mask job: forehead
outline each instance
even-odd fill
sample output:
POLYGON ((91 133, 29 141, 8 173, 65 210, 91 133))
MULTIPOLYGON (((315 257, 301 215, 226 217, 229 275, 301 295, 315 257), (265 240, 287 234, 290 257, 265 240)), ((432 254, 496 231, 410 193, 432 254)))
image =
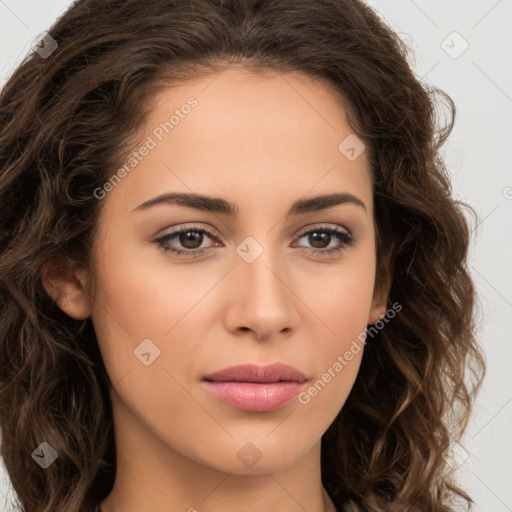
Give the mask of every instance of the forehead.
POLYGON ((150 113, 141 137, 142 145, 152 146, 136 163, 122 182, 123 194, 117 189, 112 193, 134 207, 155 195, 171 191, 193 192, 226 197, 290 203, 304 195, 338 192, 348 192, 362 197, 371 209, 371 181, 364 150, 357 159, 347 158, 345 141, 355 137, 347 121, 342 99, 333 87, 300 73, 271 73, 259 74, 239 69, 227 69, 222 72, 164 88, 152 99, 150 113))

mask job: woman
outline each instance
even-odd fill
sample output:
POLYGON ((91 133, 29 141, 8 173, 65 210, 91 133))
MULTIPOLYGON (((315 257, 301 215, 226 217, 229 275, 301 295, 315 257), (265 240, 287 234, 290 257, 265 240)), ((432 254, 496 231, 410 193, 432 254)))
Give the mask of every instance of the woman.
POLYGON ((187 510, 374 511, 452 511, 457 498, 470 505, 471 497, 454 483, 448 452, 462 436, 486 366, 474 336, 474 288, 466 266, 469 232, 461 205, 450 196, 450 181, 438 151, 452 129, 455 107, 447 94, 420 84, 409 67, 402 42, 373 11, 358 0, 181 0, 79 0, 54 24, 44 42, 11 76, 0 98, 0 319, 2 456, 21 506, 26 512, 79 511, 117 512, 187 510), (436 126, 436 109, 444 100, 452 115, 447 127, 436 126))

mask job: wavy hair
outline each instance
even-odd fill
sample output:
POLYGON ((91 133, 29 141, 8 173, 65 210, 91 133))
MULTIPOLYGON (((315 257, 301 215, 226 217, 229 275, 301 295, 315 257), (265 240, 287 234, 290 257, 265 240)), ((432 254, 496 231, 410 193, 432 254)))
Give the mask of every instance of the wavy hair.
POLYGON ((32 51, 7 80, 0 97, 0 400, 1 454, 21 508, 26 512, 89 512, 110 493, 117 469, 109 382, 90 318, 78 322, 62 312, 42 287, 42 266, 52 258, 89 266, 100 204, 93 192, 107 181, 137 138, 148 114, 151 97, 163 87, 237 66, 254 71, 300 72, 334 87, 348 112, 350 127, 365 143, 371 169, 374 193, 378 283, 385 279, 384 261, 389 261, 391 281, 389 303, 399 303, 403 310, 367 344, 355 384, 344 406, 322 438, 321 464, 323 484, 339 510, 350 499, 365 511, 449 512, 457 499, 471 505, 471 497, 456 484, 453 471, 442 455, 452 442, 461 440, 486 369, 484 356, 476 341, 475 289, 466 264, 471 231, 464 209, 475 215, 473 208, 452 198, 450 179, 439 150, 454 127, 455 105, 446 92, 420 82, 409 67, 409 49, 373 10, 358 0, 76 0, 48 31, 59 46, 46 58, 32 51), (43 471, 30 455, 45 440, 58 452, 58 460, 43 471), (447 111, 446 122, 440 123, 440 110, 447 111))

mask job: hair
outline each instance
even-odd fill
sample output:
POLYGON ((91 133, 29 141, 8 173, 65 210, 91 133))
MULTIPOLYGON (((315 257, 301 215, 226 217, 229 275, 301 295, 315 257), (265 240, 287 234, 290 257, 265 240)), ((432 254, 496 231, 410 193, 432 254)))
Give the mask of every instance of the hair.
POLYGON ((451 512, 456 499, 471 507, 472 498, 456 484, 454 473, 443 455, 452 442, 461 440, 486 369, 485 358, 476 340, 475 289, 466 264, 471 231, 464 209, 477 216, 470 206, 452 198, 450 179, 439 150, 453 129, 456 108, 446 92, 419 82, 408 64, 410 50, 373 10, 358 0, 76 0, 48 31, 59 46, 46 59, 32 51, 10 76, 0 95, 0 397, 1 455, 23 512, 89 512, 111 492, 116 472, 116 453, 109 378, 102 360, 91 319, 76 320, 66 315, 46 293, 40 276, 44 263, 56 259, 92 269, 92 249, 101 203, 93 192, 107 181, 138 138, 149 113, 150 99, 163 88, 237 66, 255 72, 302 73, 339 91, 352 130, 365 144, 373 184, 377 261, 376 285, 391 278, 388 303, 401 305, 401 311, 368 341, 354 386, 344 406, 322 438, 321 463, 323 485, 339 510, 349 499, 367 511, 451 512), (30 455, 44 441, 58 453, 58 459, 43 471, 30 455))

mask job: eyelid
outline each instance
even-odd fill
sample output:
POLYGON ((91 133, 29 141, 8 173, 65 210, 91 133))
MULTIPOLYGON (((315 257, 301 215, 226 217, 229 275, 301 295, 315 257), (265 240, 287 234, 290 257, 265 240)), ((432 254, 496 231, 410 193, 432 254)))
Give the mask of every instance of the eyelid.
POLYGON ((295 237, 302 237, 303 235, 315 230, 327 230, 344 231, 348 235, 352 236, 352 231, 342 226, 331 224, 323 223, 318 224, 313 224, 302 229, 295 237))

